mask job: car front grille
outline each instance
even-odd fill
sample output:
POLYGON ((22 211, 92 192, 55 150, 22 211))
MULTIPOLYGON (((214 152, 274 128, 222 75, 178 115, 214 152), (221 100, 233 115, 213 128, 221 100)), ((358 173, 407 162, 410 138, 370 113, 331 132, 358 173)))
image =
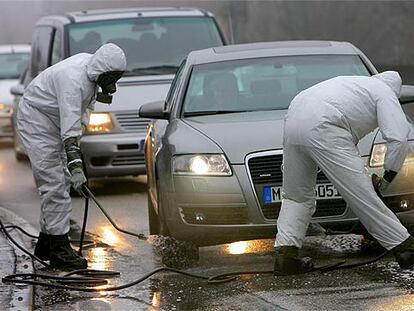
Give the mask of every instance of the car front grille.
MULTIPOLYGON (((282 154, 273 154, 271 155, 267 155, 252 157, 247 162, 256 195, 259 201, 262 212, 265 218, 270 219, 276 219, 279 215, 281 203, 264 204, 262 195, 264 186, 281 186, 283 181, 283 174, 282 170, 283 156, 282 154)), ((344 214, 346 210, 346 202, 342 199, 327 199, 317 201, 316 211, 313 217, 321 217, 338 216, 344 214)), ((321 170, 317 176, 317 184, 330 183, 329 179, 325 175, 321 170)))
POLYGON ((149 122, 149 120, 148 119, 140 118, 138 114, 138 112, 125 112, 123 113, 115 113, 115 117, 119 125, 122 129, 123 130, 129 132, 137 132, 146 133, 149 122))
POLYGON ((211 225, 231 225, 244 224, 248 223, 248 219, 247 208, 243 207, 189 207, 181 207, 180 210, 184 221, 190 224, 211 225))
MULTIPOLYGON (((338 216, 344 214, 346 209, 346 202, 342 199, 328 199, 326 200, 321 200, 317 201, 316 210, 313 217, 321 217, 338 216)), ((277 219, 280 211, 281 203, 276 203, 272 204, 262 204, 261 209, 263 214, 266 219, 277 219)))
POLYGON ((132 155, 120 155, 115 157, 112 161, 112 166, 120 166, 139 165, 145 165, 145 163, 144 154, 136 154, 132 155))

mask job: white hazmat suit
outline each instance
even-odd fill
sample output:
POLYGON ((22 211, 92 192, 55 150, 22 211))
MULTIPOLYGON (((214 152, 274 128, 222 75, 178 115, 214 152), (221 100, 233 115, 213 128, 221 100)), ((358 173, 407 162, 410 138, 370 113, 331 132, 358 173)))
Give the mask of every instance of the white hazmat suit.
POLYGON ((398 172, 403 164, 408 150, 407 138, 411 127, 398 101, 401 88, 401 78, 397 72, 388 71, 371 77, 355 76, 341 76, 320 83, 298 94, 293 100, 285 117, 284 134, 284 151, 283 198, 281 210, 277 223, 278 232, 276 238, 276 246, 292 246, 301 247, 310 221, 316 206, 314 187, 319 166, 372 236, 377 239, 382 246, 389 250, 400 244, 410 236, 406 229, 376 194, 370 177, 365 168, 363 159, 359 155, 356 145, 360 139, 378 127, 387 143, 384 169, 398 172))
POLYGON ((31 162, 34 177, 41 199, 41 216, 40 220, 41 232, 51 235, 63 235, 69 231, 69 222, 71 209, 70 188, 70 176, 66 166, 66 156, 63 141, 71 137, 80 137, 82 133, 82 126, 86 126, 89 118, 89 113, 93 110, 98 88, 96 82, 100 74, 111 71, 126 71, 126 59, 122 50, 114 44, 105 44, 93 54, 81 53, 60 62, 42 72, 28 85, 20 102, 18 111, 17 122, 20 135, 31 162))

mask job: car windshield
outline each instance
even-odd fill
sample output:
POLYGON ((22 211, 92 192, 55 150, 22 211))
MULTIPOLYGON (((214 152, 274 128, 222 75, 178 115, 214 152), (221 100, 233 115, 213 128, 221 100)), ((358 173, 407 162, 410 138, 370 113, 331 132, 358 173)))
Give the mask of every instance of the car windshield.
POLYGON ((283 56, 229 61, 197 65, 193 68, 183 106, 184 116, 195 116, 212 114, 266 110, 280 110, 287 109, 292 99, 301 91, 313 85, 336 76, 345 75, 371 75, 358 55, 307 55, 305 56, 283 56))
POLYGON ((124 19, 73 24, 69 26, 69 49, 70 55, 82 52, 93 53, 103 44, 113 42, 124 50, 127 60, 127 70, 125 75, 148 75, 171 74, 175 73, 182 60, 190 51, 215 46, 224 45, 213 17, 168 17, 124 19))
POLYGON ((29 58, 30 54, 28 53, 5 53, 0 55, 0 79, 18 79, 21 74, 22 74, 28 63, 29 58))

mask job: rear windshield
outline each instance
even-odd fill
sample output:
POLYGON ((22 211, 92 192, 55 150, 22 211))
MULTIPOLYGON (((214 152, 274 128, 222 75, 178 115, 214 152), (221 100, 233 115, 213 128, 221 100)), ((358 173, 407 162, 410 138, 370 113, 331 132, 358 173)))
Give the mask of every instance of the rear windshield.
POLYGON ((277 110, 287 109, 292 99, 301 91, 322 81, 341 75, 360 75, 369 76, 370 74, 360 57, 352 55, 308 55, 304 56, 285 56, 229 61, 198 65, 194 66, 188 87, 184 105, 184 116, 196 115, 200 112, 238 111, 277 110))
POLYGON ((0 79, 18 79, 23 72, 27 66, 30 54, 28 53, 10 53, 6 54, 0 54, 0 79))
POLYGON ((124 50, 127 58, 127 71, 125 75, 137 75, 168 74, 175 73, 182 60, 190 51, 210 47, 223 45, 221 37, 213 18, 209 17, 158 17, 156 18, 140 18, 81 23, 69 25, 69 53, 73 55, 81 52, 94 53, 101 45, 111 42, 116 44, 124 50))

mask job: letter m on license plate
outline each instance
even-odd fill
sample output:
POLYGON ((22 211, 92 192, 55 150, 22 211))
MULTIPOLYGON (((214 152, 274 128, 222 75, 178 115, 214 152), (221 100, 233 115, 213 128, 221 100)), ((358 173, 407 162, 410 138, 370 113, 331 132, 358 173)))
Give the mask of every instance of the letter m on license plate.
POLYGON ((281 193, 282 187, 273 187, 267 186, 263 188, 263 200, 265 204, 280 202, 282 198, 281 197, 281 193))

